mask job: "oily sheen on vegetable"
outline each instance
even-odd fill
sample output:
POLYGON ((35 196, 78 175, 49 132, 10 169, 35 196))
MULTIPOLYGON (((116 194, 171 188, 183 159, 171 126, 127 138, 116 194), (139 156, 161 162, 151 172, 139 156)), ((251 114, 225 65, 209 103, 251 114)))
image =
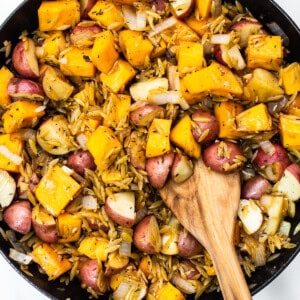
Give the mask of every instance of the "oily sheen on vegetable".
POLYGON ((182 225, 165 205, 158 192, 169 180, 179 185, 192 176, 196 160, 201 159, 211 170, 224 174, 239 173, 241 181, 241 197, 235 225, 235 249, 246 277, 250 277, 257 267, 263 267, 284 249, 294 248, 290 219, 294 217, 300 196, 300 79, 300 62, 287 60, 288 51, 280 35, 273 34, 242 5, 213 0, 177 1, 158 0, 137 2, 132 0, 58 0, 41 2, 37 10, 38 26, 32 33, 24 29, 15 45, 6 40, 3 46, 7 54, 6 62, 0 67, 0 205, 1 235, 11 243, 10 257, 20 264, 21 270, 28 274, 33 264, 50 281, 75 282, 95 298, 105 295, 115 299, 184 299, 190 296, 200 298, 203 293, 219 290, 215 269, 208 251, 182 225))

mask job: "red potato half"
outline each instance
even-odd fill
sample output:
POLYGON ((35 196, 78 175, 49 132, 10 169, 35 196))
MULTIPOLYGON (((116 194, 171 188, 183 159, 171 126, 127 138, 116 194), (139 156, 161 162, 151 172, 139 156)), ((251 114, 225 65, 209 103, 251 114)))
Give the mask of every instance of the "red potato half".
POLYGON ((260 147, 254 155, 253 164, 260 174, 272 182, 277 182, 281 178, 286 167, 291 163, 286 150, 282 146, 278 144, 272 143, 274 148, 273 153, 269 153, 265 151, 260 147))
POLYGON ((193 164, 191 160, 185 155, 183 155, 179 153, 177 153, 174 158, 172 166, 171 171, 172 180, 176 182, 177 183, 181 183, 188 179, 193 173, 193 164))
POLYGON ((27 79, 17 78, 15 77, 10 80, 7 90, 7 91, 10 96, 14 98, 24 98, 29 99, 35 101, 40 101, 44 99, 44 92, 42 86, 38 83, 34 81, 27 79))
POLYGON ((168 2, 171 4, 173 14, 179 19, 181 19, 185 18, 189 16, 193 10, 195 3, 195 1, 193 0, 173 0, 168 2))
POLYGON ((16 183, 13 177, 5 170, 0 169, 0 205, 3 209, 4 208, 10 205, 15 195, 17 186, 16 187, 16 183))
POLYGON ((111 195, 106 199, 105 206, 105 210, 107 215, 118 224, 125 227, 131 227, 134 225, 136 217, 135 206, 135 196, 133 192, 120 192, 111 195))
POLYGON ((43 241, 49 243, 54 243, 58 241, 58 230, 56 222, 53 216, 48 213, 47 212, 43 207, 36 205, 32 210, 32 225, 35 232, 38 237, 43 241))
POLYGON ((241 191, 241 198, 246 199, 260 199, 260 197, 264 194, 268 194, 272 192, 272 185, 267 179, 260 175, 255 175, 255 176, 246 181, 242 186, 241 191))
POLYGON ((149 127, 154 119, 157 118, 164 118, 165 113, 165 109, 158 105, 145 104, 147 105, 145 105, 134 110, 130 113, 130 119, 134 125, 138 126, 142 126, 149 127))
POLYGON ((183 229, 181 229, 179 234, 178 243, 179 255, 180 255, 184 257, 189 257, 193 256, 198 255, 202 252, 203 248, 203 247, 193 235, 183 229))
POLYGON ((173 153, 167 153, 167 154, 157 157, 149 158, 146 162, 146 170, 150 184, 155 188, 162 188, 166 182, 167 179, 169 175, 173 162, 175 154, 173 153))
POLYGON ((213 144, 204 149, 203 154, 203 160, 206 166, 217 172, 224 173, 230 173, 239 170, 245 165, 246 159, 243 154, 243 152, 239 145, 235 143, 226 141, 221 141, 213 144))
POLYGON ((212 142, 217 138, 219 131, 219 124, 215 116, 211 113, 199 110, 196 110, 191 116, 193 123, 192 129, 192 133, 197 142, 201 144, 208 144, 212 142))
POLYGON ((100 33, 102 30, 99 26, 95 25, 88 25, 86 21, 85 23, 87 24, 82 23, 75 26, 72 31, 70 35, 70 39, 72 44, 79 47, 85 47, 87 46, 92 45, 93 41, 95 38, 96 34, 100 33))
POLYGON ((19 41, 13 50, 12 55, 12 63, 14 67, 19 74, 25 78, 29 78, 33 79, 38 78, 40 74, 39 69, 38 61, 36 56, 35 53, 35 45, 32 39, 28 38, 25 38, 21 41, 19 41))
POLYGON ((31 228, 31 209, 29 201, 23 200, 22 201, 18 201, 14 202, 8 207, 5 210, 3 214, 3 218, 6 224, 13 230, 17 232, 22 234, 26 234, 30 232, 31 228))
POLYGON ((76 172, 81 175, 84 175, 85 169, 95 170, 96 169, 96 165, 94 161, 94 159, 90 152, 87 150, 79 150, 74 152, 68 157, 67 162, 67 166, 72 169, 76 172))
POLYGON ((149 215, 145 217, 136 225, 136 226, 134 230, 133 237, 133 242, 135 246, 136 247, 141 251, 148 254, 156 254, 160 252, 162 244, 161 241, 161 236, 159 231, 159 227, 155 216, 153 215, 149 215))

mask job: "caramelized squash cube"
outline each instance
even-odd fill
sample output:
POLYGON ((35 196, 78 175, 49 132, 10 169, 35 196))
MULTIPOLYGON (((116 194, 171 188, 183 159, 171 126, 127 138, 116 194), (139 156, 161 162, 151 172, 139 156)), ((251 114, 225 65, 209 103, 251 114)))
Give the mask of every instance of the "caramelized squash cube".
POLYGON ((9 96, 7 91, 8 85, 10 81, 14 76, 12 72, 5 66, 2 66, 0 70, 0 107, 5 108, 7 105, 11 103, 11 97, 9 96))
POLYGON ((41 179, 36 188, 35 193, 37 199, 44 208, 50 213, 54 216, 58 216, 75 196, 76 196, 81 189, 81 185, 71 177, 71 175, 64 171, 63 167, 56 165, 53 167, 49 168, 45 175, 41 179))
POLYGON ((58 216, 57 220, 59 235, 60 237, 59 242, 64 243, 74 242, 79 240, 81 233, 81 229, 82 221, 80 217, 76 215, 68 213, 63 213, 59 215, 58 216))
POLYGON ((282 40, 280 36, 260 34, 249 35, 246 51, 247 61, 247 67, 251 68, 255 68, 259 67, 264 68, 270 70, 279 70, 282 64, 283 60, 283 51, 282 40))
POLYGON ((99 171, 101 172, 109 168, 109 167, 114 161, 119 153, 122 149, 122 145, 117 137, 113 131, 108 126, 99 125, 95 131, 91 135, 88 139, 86 146, 94 158, 96 164, 99 171))
POLYGON ((173 143, 185 152, 188 156, 196 158, 196 159, 200 158, 201 154, 201 147, 199 143, 197 143, 197 142, 193 136, 192 131, 192 121, 189 115, 187 114, 171 129, 170 138, 171 142, 173 143))
POLYGON ((287 148, 292 150, 296 150, 299 151, 300 149, 300 117, 292 115, 281 114, 279 120, 279 127, 282 145, 287 148))
POLYGON ((300 91, 300 63, 296 62, 294 62, 281 70, 280 74, 285 93, 289 95, 291 95, 300 91))
POLYGON ((5 112, 2 117, 4 131, 7 133, 13 133, 17 131, 22 128, 26 128, 34 127, 42 116, 45 114, 44 109, 45 107, 40 103, 24 100, 19 100, 12 103, 9 107, 5 112))
POLYGON ((211 10, 212 4, 212 0, 196 0, 196 9, 197 9, 199 14, 201 18, 205 19, 205 18, 209 17, 211 10))
POLYGON ((19 135, 20 134, 0 134, 0 169, 3 169, 9 172, 19 172, 20 166, 22 162, 22 158, 21 155, 23 151, 23 143, 19 135))
POLYGON ((79 22, 80 18, 80 3, 76 0, 60 0, 58 1, 43 1, 39 7, 38 12, 39 30, 43 31, 64 30, 68 28, 73 27, 79 22))
POLYGON ((256 105, 247 109, 240 113, 236 116, 237 130, 239 131, 250 132, 254 132, 272 130, 272 119, 265 104, 261 103, 261 104, 256 105))
POLYGON ((91 60, 91 48, 84 48, 80 49, 76 47, 72 46, 60 53, 59 61, 60 67, 61 72, 66 76, 75 76, 90 77, 94 77, 95 73, 95 67, 91 60))
POLYGON ((159 300, 166 300, 164 299, 173 300, 184 300, 185 298, 185 297, 178 288, 177 288, 169 282, 165 283, 163 285, 158 291, 156 299, 159 300))
POLYGON ((170 139, 170 132, 172 121, 173 120, 165 119, 161 119, 155 118, 152 122, 148 130, 148 135, 146 145, 146 157, 148 158, 158 156, 160 156, 170 151, 171 150, 170 139))
POLYGON ((63 274, 71 269, 72 265, 68 259, 64 258, 55 251, 55 249, 48 244, 44 243, 42 244, 37 245, 31 253, 32 256, 34 261, 43 269, 48 276, 49 281, 50 280, 54 280, 61 276, 63 274))
POLYGON ((300 94, 298 94, 295 98, 290 105, 288 109, 288 114, 293 115, 300 117, 300 94))
POLYGON ((111 91, 115 93, 122 92, 129 81, 135 76, 136 72, 136 70, 127 62, 124 60, 121 59, 117 60, 112 69, 108 74, 102 73, 100 75, 100 79, 104 85, 106 85, 111 91))
POLYGON ((117 51, 113 34, 112 35, 111 31, 106 30, 108 31, 104 31, 97 35, 92 48, 92 53, 91 55, 92 61, 98 70, 102 72, 107 73, 111 70, 113 66, 119 57, 119 55, 117 51))
POLYGON ((80 243, 78 250, 80 253, 90 258, 91 259, 98 259, 101 261, 105 262, 107 258, 108 252, 106 251, 108 247, 109 243, 109 241, 105 238, 90 236, 88 236, 83 239, 80 243))

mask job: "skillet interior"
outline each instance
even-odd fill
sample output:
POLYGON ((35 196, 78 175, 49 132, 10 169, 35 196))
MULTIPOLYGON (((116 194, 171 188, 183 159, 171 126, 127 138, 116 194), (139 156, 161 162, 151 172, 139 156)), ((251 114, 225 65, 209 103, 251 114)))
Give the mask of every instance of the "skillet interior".
MULTIPOLYGON (((299 42, 300 44, 300 30, 284 11, 272 0, 257 1, 251 0, 240 0, 240 3, 251 11, 255 17, 259 19, 265 24, 267 29, 269 24, 273 22, 277 23, 289 38, 286 47, 290 50, 289 61, 300 61, 299 42)), ((29 268, 34 277, 29 277, 19 270, 18 265, 8 259, 8 255, 10 246, 0 235, 0 252, 7 260, 12 267, 31 284, 51 299, 62 299, 69 298, 73 300, 88 299, 88 293, 84 290, 80 288, 80 283, 76 280, 72 282, 67 286, 58 282, 49 282, 46 276, 40 274, 34 264, 29 268)), ((9 40, 15 43, 23 30, 27 29, 29 32, 37 28, 37 17, 36 12, 42 0, 26 0, 11 14, 0 28, 0 46, 5 40, 9 40)), ((300 251, 300 233, 292 237, 292 242, 298 245, 296 248, 288 250, 282 250, 279 257, 265 266, 257 269, 250 279, 247 280, 250 285, 252 294, 256 294, 280 274, 300 251)), ((203 295, 202 300, 215 300, 222 299, 221 294, 213 293, 203 295)), ((298 204, 296 217, 291 220, 292 226, 291 232, 293 232, 294 228, 300 221, 300 208, 298 204)), ((2 53, 0 59, 1 66, 5 59, 2 53)), ((230 0, 226 2, 234 2, 234 0, 230 0)), ((108 299, 104 295, 103 299, 108 299)))

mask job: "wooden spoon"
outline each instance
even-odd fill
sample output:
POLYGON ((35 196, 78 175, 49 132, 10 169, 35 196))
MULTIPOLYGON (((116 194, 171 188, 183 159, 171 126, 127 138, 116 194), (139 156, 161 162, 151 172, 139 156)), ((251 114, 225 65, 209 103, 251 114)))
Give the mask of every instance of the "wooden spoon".
POLYGON ((242 271, 233 243, 234 230, 240 198, 240 177, 238 172, 231 174, 221 174, 213 171, 206 167, 202 160, 198 160, 195 164, 194 173, 188 180, 180 184, 177 184, 171 180, 160 190, 161 197, 177 218, 182 225, 203 245, 210 254, 213 262, 224 299, 229 300, 246 300, 252 298, 242 271))

